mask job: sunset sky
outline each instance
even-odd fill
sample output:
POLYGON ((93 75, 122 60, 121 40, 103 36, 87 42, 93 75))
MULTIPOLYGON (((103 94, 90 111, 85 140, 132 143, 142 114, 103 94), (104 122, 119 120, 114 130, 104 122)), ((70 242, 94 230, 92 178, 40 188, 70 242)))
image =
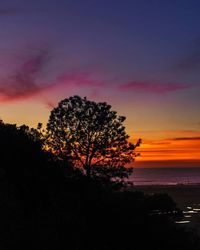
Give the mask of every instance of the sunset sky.
POLYGON ((1 0, 0 5, 0 28, 1 32, 0 47, 0 117, 7 123, 27 124, 35 127, 38 122, 46 124, 50 111, 61 99, 74 95, 86 96, 90 99, 109 102, 119 114, 127 117, 126 123, 127 131, 133 142, 142 137, 141 155, 136 162, 135 166, 146 167, 171 167, 200 166, 200 14, 200 1, 192 0, 169 0, 165 1, 155 0, 36 0, 1 0))

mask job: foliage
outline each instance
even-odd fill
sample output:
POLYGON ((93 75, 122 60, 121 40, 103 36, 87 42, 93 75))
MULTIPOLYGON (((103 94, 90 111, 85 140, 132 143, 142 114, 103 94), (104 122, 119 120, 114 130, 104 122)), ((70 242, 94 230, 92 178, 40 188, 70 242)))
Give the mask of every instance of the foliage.
POLYGON ((11 167, 13 162, 13 169, 14 171, 14 167, 17 163, 21 167, 27 164, 32 164, 37 162, 38 164, 42 159, 44 154, 42 151, 42 142, 41 142, 36 130, 32 129, 29 129, 29 127, 25 125, 18 127, 14 124, 4 124, 2 121, 0 124, 0 139, 1 137, 0 145, 1 159, 2 167, 5 168, 11 167))
POLYGON ((24 125, 18 127, 14 124, 6 124, 2 122, 0 124, 0 150, 1 170, 7 176, 18 185, 21 186, 31 180, 37 181, 38 178, 42 179, 44 177, 52 171, 55 172, 59 172, 59 165, 55 162, 53 157, 50 153, 43 150, 44 137, 41 132, 37 129, 29 128, 28 126, 24 125))
POLYGON ((60 102, 57 107, 52 110, 47 126, 47 139, 46 143, 48 148, 54 152, 60 160, 67 157, 73 164, 76 167, 80 168, 87 177, 113 179, 111 178, 121 179, 128 176, 132 171, 131 167, 126 169, 125 165, 132 162, 136 156, 135 149, 141 143, 140 139, 135 145, 127 141, 129 137, 126 133, 123 123, 125 120, 125 116, 118 116, 116 111, 113 111, 110 105, 105 102, 99 102, 89 101, 86 97, 82 98, 78 96, 73 96, 60 102))

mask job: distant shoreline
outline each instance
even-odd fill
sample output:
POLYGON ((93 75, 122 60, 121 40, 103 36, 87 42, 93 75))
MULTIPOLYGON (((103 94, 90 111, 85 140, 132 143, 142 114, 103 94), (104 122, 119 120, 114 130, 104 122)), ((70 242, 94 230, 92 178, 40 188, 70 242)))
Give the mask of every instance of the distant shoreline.
POLYGON ((152 168, 135 168, 132 175, 129 177, 128 181, 132 182, 136 186, 175 186, 192 185, 193 186, 200 185, 200 168, 191 168, 193 167, 188 168, 183 168, 152 168))
POLYGON ((184 209, 188 206, 190 206, 194 204, 200 204, 200 185, 199 183, 197 184, 169 185, 135 185, 130 188, 131 191, 141 191, 147 194, 162 193, 166 193, 173 198, 179 208, 184 209))
POLYGON ((186 187, 190 186, 193 187, 195 186, 200 187, 200 183, 176 183, 178 184, 174 183, 176 184, 138 184, 134 185, 133 183, 133 187, 140 187, 138 188, 143 187, 183 187, 188 186, 186 187))

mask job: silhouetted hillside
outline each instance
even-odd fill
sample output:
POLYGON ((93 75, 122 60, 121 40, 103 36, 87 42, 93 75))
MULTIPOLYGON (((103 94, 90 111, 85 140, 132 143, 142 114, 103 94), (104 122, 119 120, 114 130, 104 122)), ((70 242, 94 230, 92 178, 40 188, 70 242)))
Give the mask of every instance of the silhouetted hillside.
POLYGON ((105 185, 102 180, 91 180, 77 172, 72 173, 73 169, 69 163, 70 173, 64 170, 64 166, 51 155, 43 151, 41 142, 34 132, 24 127, 19 128, 14 125, 8 125, 1 123, 0 128, 0 155, 1 159, 0 200, 0 249, 46 249, 100 250, 104 249, 115 250, 141 249, 145 248, 154 250, 181 249, 199 249, 199 240, 194 233, 184 231, 174 224, 174 219, 181 216, 181 212, 177 209, 176 205, 170 197, 166 195, 147 196, 140 192, 129 192, 112 190, 112 185, 105 185))

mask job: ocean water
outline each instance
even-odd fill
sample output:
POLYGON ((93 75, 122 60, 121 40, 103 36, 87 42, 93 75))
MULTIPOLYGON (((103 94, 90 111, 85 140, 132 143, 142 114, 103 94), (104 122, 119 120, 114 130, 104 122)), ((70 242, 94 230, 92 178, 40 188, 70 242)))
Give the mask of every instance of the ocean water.
POLYGON ((129 181, 133 182, 135 186, 136 185, 169 185, 188 184, 188 185, 195 184, 200 184, 200 167, 194 167, 196 168, 190 167, 192 168, 135 168, 133 173, 130 177, 129 181))

